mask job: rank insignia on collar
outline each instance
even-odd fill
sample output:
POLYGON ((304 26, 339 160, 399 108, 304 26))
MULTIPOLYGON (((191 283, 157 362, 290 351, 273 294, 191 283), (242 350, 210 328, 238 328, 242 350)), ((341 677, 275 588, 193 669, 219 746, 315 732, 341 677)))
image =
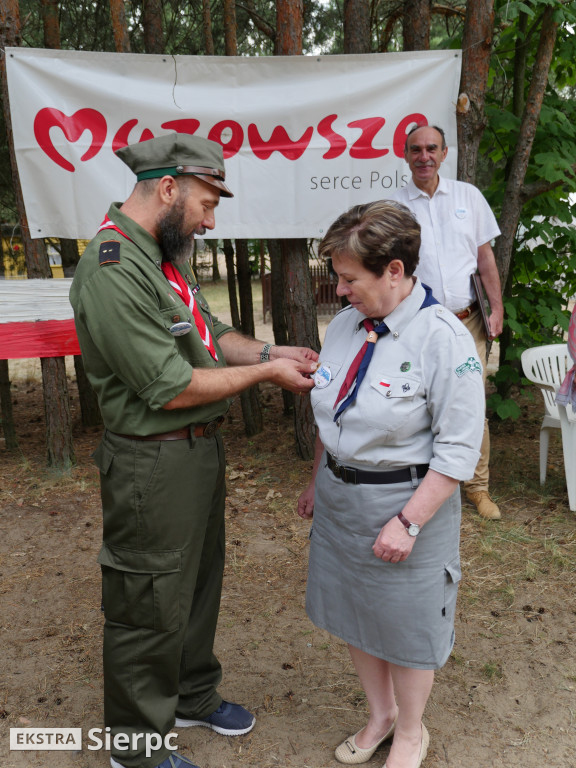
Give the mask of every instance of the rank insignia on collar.
POLYGON ((455 369, 455 373, 460 377, 464 375, 469 372, 472 373, 477 372, 481 374, 482 372, 482 367, 479 361, 478 361, 473 357, 469 357, 466 362, 462 364, 455 369))
POLYGON ((401 364, 400 369, 401 372, 408 372, 411 368, 411 363, 406 361, 401 364))
POLYGON ((100 266, 104 266, 110 264, 120 263, 120 242, 115 240, 108 240, 101 243, 99 250, 99 262, 100 266))

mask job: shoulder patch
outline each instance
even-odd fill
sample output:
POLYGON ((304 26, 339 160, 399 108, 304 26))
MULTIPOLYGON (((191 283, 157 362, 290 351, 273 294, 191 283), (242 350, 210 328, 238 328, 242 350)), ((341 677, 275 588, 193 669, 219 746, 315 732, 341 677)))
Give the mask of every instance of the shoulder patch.
POLYGON ((468 373, 478 373, 482 376, 482 367, 479 361, 475 357, 471 356, 464 362, 455 369, 455 372, 458 377, 461 377, 468 373))
POLYGON ((110 264, 120 263, 120 242, 115 240, 107 240, 101 243, 99 251, 99 262, 100 266, 104 266, 110 264))

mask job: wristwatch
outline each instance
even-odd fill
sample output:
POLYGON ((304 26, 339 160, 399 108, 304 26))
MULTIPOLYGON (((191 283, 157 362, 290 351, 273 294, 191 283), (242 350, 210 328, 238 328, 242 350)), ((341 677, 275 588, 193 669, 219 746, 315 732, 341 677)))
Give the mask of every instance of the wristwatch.
POLYGON ((273 345, 271 344, 265 344, 262 349, 262 350, 260 354, 260 361, 262 362, 266 362, 270 361, 270 351, 273 345))
POLYGON ((419 534, 421 528, 420 525, 414 523, 410 523, 401 512, 397 516, 406 529, 410 536, 415 537, 419 534))

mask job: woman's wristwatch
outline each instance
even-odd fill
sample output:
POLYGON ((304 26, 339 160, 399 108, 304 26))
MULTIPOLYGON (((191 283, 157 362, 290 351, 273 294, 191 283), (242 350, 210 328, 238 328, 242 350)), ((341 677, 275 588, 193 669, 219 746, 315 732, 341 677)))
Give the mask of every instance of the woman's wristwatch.
POLYGON ((401 511, 397 516, 406 529, 410 536, 415 537, 419 534, 421 527, 420 525, 414 523, 410 523, 402 513, 401 511))

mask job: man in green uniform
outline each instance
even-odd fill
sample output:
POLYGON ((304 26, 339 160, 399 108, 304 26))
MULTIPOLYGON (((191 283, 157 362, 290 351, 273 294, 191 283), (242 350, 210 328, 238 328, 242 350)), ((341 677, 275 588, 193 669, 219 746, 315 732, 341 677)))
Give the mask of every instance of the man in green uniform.
POLYGON ((94 457, 100 471, 103 512, 103 545, 98 559, 102 569, 104 614, 104 715, 111 739, 111 763, 114 768, 182 768, 193 764, 175 751, 168 734, 172 727, 204 726, 226 735, 240 735, 251 730, 256 719, 242 706, 223 701, 217 690, 222 671, 213 651, 224 563, 225 460, 219 428, 233 396, 250 386, 267 380, 299 394, 311 390, 317 354, 311 349, 273 346, 244 337, 211 315, 188 262, 194 236, 215 226, 215 210, 220 198, 233 196, 226 186, 221 145, 198 137, 170 134, 123 148, 116 153, 137 175, 136 187, 124 204, 112 204, 96 237, 90 242, 77 268, 70 295, 87 375, 97 394, 106 430, 94 457))

